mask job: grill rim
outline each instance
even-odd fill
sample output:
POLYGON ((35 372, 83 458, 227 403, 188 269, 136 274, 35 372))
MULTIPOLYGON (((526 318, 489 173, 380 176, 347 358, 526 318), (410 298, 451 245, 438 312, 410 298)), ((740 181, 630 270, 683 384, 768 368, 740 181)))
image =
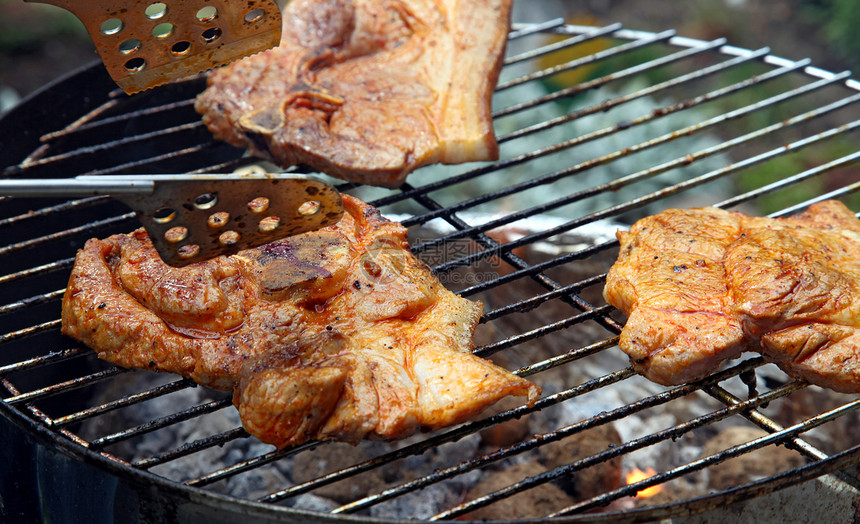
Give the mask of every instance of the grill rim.
MULTIPOLYGON (((344 513, 336 514, 292 508, 219 494, 205 489, 171 481, 157 474, 127 466, 103 454, 94 452, 65 438, 17 410, 13 409, 4 402, 0 402, 0 414, 8 421, 37 439, 36 443, 67 456, 100 468, 107 473, 141 487, 142 491, 150 491, 153 486, 164 492, 173 499, 211 504, 216 508, 230 510, 247 517, 257 516, 261 518, 290 516, 307 518, 314 522, 334 523, 339 522, 369 523, 378 522, 412 524, 425 521, 408 519, 374 518, 344 513)), ((511 521, 489 520, 457 522, 484 522, 495 523, 512 522, 529 523, 552 522, 586 522, 590 523, 615 522, 648 522, 656 520, 698 514, 725 504, 747 500, 816 479, 860 461, 860 444, 819 461, 786 471, 769 478, 682 501, 627 510, 594 514, 547 517, 511 521)), ((644 480, 638 489, 645 488, 644 480)))
MULTIPOLYGON (((131 473, 131 478, 140 473, 147 482, 155 480, 171 489, 190 490, 194 494, 235 502, 244 507, 250 504, 265 509, 287 514, 307 516, 340 522, 353 519, 357 522, 365 522, 369 520, 359 516, 300 510, 223 495, 170 480, 139 468, 127 467, 102 453, 96 453, 67 439, 61 437, 60 433, 52 432, 50 428, 39 424, 37 420, 17 410, 2 399, 0 413, 7 417, 11 414, 16 424, 35 428, 38 433, 47 432, 47 436, 64 450, 88 462, 105 463, 110 471, 115 466, 119 468, 121 473, 131 473)), ((630 516, 638 520, 652 514, 660 514, 662 518, 679 515, 684 513, 660 513, 668 508, 682 508, 686 503, 701 499, 713 500, 731 492, 741 497, 755 486, 768 486, 780 483, 780 477, 801 470, 826 470, 810 478, 831 473, 838 470, 825 468, 823 464, 832 464, 839 457, 850 456, 850 461, 860 456, 859 445, 829 457, 757 482, 717 492, 711 495, 623 512, 609 512, 598 515, 585 515, 558 517, 552 521, 600 521, 606 519, 630 516)), ((41 94, 52 89, 68 80, 80 80, 79 75, 99 66, 97 61, 71 72, 31 94, 15 107, 0 118, 0 123, 13 116, 31 102, 38 101, 41 94)), ((637 39, 651 37, 658 34, 638 30, 620 29, 607 35, 615 38, 628 39, 637 39)), ((562 25, 541 29, 566 34, 581 34, 575 31, 591 32, 597 28, 590 26, 562 25)), ((710 44, 705 41, 672 35, 663 44, 678 46, 698 46, 710 44)), ((803 74, 822 79, 833 79, 843 73, 835 73, 807 65, 802 70, 803 74)), ((770 65, 785 67, 802 62, 785 59, 768 53, 761 60, 770 65)), ((727 55, 741 56, 756 51, 723 44, 716 52, 727 55)), ((856 91, 860 91, 860 82, 849 78, 838 83, 856 91)), ((512 30, 517 31, 523 29, 534 28, 538 24, 513 24, 512 30)), ((415 522, 414 520, 382 519, 386 522, 415 522)), ((798 484, 806 479, 785 484, 780 489, 798 484)), ((527 518, 523 522, 545 522, 546 518, 532 520, 527 518)), ((816 195, 811 201, 822 199, 828 195, 816 195)), ((446 219, 456 218, 456 213, 452 212, 446 219)), ((808 202, 804 202, 793 207, 807 206, 808 202)), ((750 497, 757 496, 750 491, 750 497)), ((17 149, 9 147, 10 152, 17 149)), ((847 186, 853 187, 860 183, 847 186)), ((729 200, 734 201, 736 196, 729 200)), ((784 210, 779 213, 789 212, 784 210)))

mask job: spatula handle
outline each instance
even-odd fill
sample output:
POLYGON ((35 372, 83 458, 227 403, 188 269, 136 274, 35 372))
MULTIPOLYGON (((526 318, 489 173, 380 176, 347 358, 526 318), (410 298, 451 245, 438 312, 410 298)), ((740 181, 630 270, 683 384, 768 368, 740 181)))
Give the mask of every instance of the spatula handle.
POLYGON ((107 180, 55 179, 14 179, 12 180, 0 180, 0 196, 29 197, 82 197, 100 195, 119 195, 152 194, 155 183, 150 180, 107 180))

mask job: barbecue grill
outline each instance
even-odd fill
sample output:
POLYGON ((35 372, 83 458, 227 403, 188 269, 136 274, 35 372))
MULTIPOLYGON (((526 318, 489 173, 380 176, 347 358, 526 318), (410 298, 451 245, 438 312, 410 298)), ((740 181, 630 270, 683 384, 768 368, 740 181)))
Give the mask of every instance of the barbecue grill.
MULTIPOLYGON (((124 205, 104 196, 72 200, 3 198, 0 208, 0 401, 1 512, 5 517, 94 521, 292 521, 440 520, 477 518, 481 511, 550 487, 567 494, 560 504, 534 507, 530 517, 580 522, 645 521, 683 517, 813 484, 815 496, 790 507, 836 512, 832 499, 847 500, 848 515, 860 484, 853 467, 860 458, 860 435, 855 430, 860 400, 795 381, 758 357, 733 361, 717 374, 690 385, 663 388, 636 376, 616 344, 624 319, 600 297, 605 275, 617 252, 614 228, 662 208, 706 205, 783 217, 820 200, 836 198, 858 211, 860 149, 854 145, 860 86, 848 73, 834 73, 758 50, 619 26, 590 27, 553 21, 514 25, 493 106, 502 159, 481 165, 426 167, 396 191, 339 183, 339 190, 360 196, 410 228, 415 253, 429 263, 449 289, 486 303, 475 352, 541 384, 545 393, 534 407, 506 407, 463 425, 393 443, 366 442, 354 448, 322 441, 280 450, 260 444, 238 425, 229 397, 176 377, 114 367, 60 334, 59 304, 76 252, 87 239, 133 230, 139 224, 124 205), (722 465, 761 451, 772 457, 785 452, 794 458, 762 477, 695 491, 722 465), (592 442, 593 450, 535 470, 517 469, 554 447, 611 426, 620 439, 592 442), (631 484, 607 478, 604 489, 586 491, 582 478, 621 465, 654 466, 655 474, 631 484), (704 452, 700 445, 731 425, 765 430, 759 436, 704 452), (469 488, 504 472, 526 471, 480 493, 469 488), (634 496, 646 487, 661 485, 670 494, 651 502, 634 496), (525 425, 518 441, 506 438, 525 425), (572 72, 580 75, 573 84, 563 79, 572 72)), ((5 115, 0 126, 0 165, 6 178, 51 178, 106 174, 232 172, 261 166, 241 150, 213 140, 192 107, 206 80, 202 76, 128 97, 118 90, 100 64, 93 64, 46 86, 5 115)))

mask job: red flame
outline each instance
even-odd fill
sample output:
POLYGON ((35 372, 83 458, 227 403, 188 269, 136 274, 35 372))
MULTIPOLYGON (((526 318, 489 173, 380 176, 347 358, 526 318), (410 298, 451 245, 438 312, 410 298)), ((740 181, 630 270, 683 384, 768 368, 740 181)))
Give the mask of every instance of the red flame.
MULTIPOLYGON (((628 485, 654 476, 656 473, 655 469, 648 467, 645 471, 635 468, 627 474, 626 481, 628 485)), ((641 490, 636 493, 636 497, 641 498, 648 498, 660 493, 664 488, 660 485, 654 485, 641 490)))

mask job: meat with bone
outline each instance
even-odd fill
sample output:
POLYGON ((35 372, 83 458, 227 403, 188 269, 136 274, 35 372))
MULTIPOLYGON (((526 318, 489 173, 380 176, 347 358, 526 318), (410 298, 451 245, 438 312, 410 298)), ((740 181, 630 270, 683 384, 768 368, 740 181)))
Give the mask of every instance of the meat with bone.
POLYGON ((786 218, 775 219, 749 216, 713 208, 681 210, 672 209, 639 221, 627 232, 618 232, 620 255, 607 277, 604 295, 608 302, 629 315, 618 345, 630 356, 634 369, 660 384, 678 384, 700 378, 714 371, 723 360, 735 357, 746 350, 758 351, 790 375, 840 392, 860 392, 860 220, 839 201, 827 201, 811 205, 806 212, 786 218))
POLYGON ((303 163, 334 176, 368 184, 393 187, 401 185, 408 173, 420 166, 439 162, 448 164, 496 159, 499 155, 491 117, 491 97, 500 71, 508 30, 512 0, 293 0, 283 10, 283 32, 280 46, 212 72, 206 89, 199 97, 195 106, 214 136, 284 166, 303 163))
POLYGON ((439 428, 468 419, 507 395, 527 396, 531 404, 539 397, 539 387, 471 353, 473 333, 483 306, 455 295, 443 287, 427 267, 410 253, 402 225, 384 219, 373 207, 344 194, 346 213, 338 224, 253 249, 176 269, 162 263, 144 230, 89 241, 78 254, 63 301, 62 331, 96 350, 100 357, 124 367, 174 372, 216 389, 234 390, 234 400, 246 430, 264 441, 280 447, 315 439, 336 439, 352 442, 365 438, 401 438, 420 428, 439 428))

